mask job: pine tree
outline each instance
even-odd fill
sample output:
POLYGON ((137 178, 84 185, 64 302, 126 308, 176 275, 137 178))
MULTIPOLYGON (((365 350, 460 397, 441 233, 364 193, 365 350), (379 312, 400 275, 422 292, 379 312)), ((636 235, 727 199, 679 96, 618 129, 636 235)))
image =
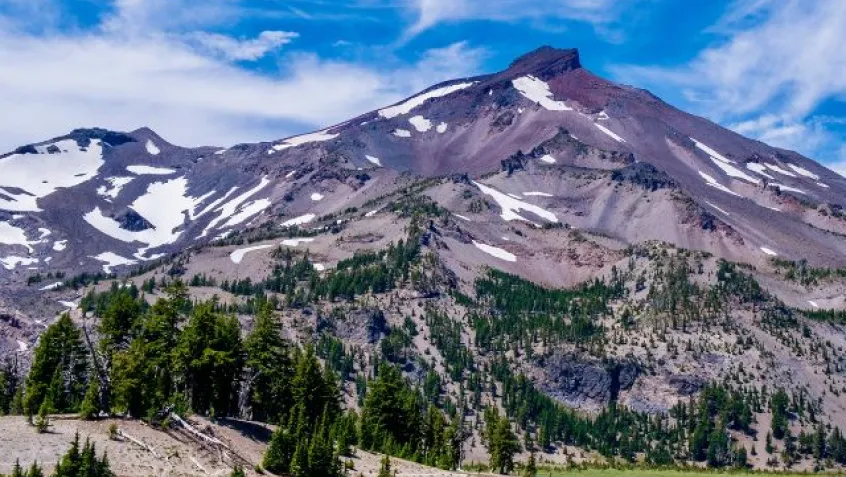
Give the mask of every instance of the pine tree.
POLYGON ((71 320, 69 314, 64 314, 42 334, 35 349, 33 361, 26 383, 26 392, 24 402, 25 413, 30 417, 37 412, 51 389, 53 393, 51 406, 58 412, 75 412, 84 395, 87 385, 88 353, 83 344, 80 331, 71 320))
POLYGON ((391 464, 390 459, 388 455, 384 455, 381 461, 380 470, 376 477, 394 477, 395 475, 391 470, 391 464))
POLYGON ((535 477, 537 473, 537 469, 536 465, 535 454, 536 453, 532 452, 529 457, 529 459, 524 468, 522 472, 522 477, 535 477))
POLYGON ((491 437, 489 437, 488 449, 490 456, 490 465, 493 471, 502 474, 509 474, 514 468, 513 456, 519 451, 519 442, 516 435, 512 431, 510 422, 505 416, 499 420, 494 429, 491 437))
POLYGON ((245 473, 242 466, 236 464, 230 474, 230 477, 245 477, 245 473))
POLYGON ((41 467, 38 465, 37 461, 34 461, 29 468, 27 472, 27 477, 44 477, 43 471, 41 467))
POLYGON ((289 472, 291 462, 296 445, 295 439, 289 432, 286 426, 280 425, 273 433, 269 444, 263 459, 263 467, 267 470, 275 474, 285 474, 289 472))
POLYGON ((287 415, 293 399, 290 389, 290 384, 293 373, 293 367, 286 342, 282 338, 280 322, 275 318, 270 303, 266 302, 257 310, 255 326, 245 342, 247 356, 246 367, 248 371, 249 396, 253 419, 275 422, 287 415))
POLYGON ((100 384, 96 376, 89 376, 89 385, 80 407, 79 413, 82 419, 89 420, 97 418, 100 413, 100 384))

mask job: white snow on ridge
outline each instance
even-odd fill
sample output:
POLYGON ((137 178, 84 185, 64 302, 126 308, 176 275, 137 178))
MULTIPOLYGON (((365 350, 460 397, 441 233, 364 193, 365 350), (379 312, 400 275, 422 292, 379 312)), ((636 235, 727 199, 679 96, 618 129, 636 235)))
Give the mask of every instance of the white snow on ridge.
POLYGON ((14 226, 9 223, 4 221, 5 222, 0 222, 0 244, 11 245, 21 245, 27 248, 30 253, 34 252, 32 245, 41 243, 37 241, 28 241, 26 235, 25 230, 14 226))
POLYGON ((67 244, 68 240, 60 240, 54 242, 53 247, 52 247, 54 251, 58 251, 59 252, 63 251, 67 248, 67 244))
POLYGON ((552 156, 548 154, 546 154, 540 158, 540 162, 541 161, 548 164, 554 164, 556 163, 556 159, 552 156))
POLYGON ((563 102, 554 100, 554 96, 547 83, 533 76, 529 75, 512 80, 512 84, 523 96, 532 101, 539 104, 547 110, 556 111, 571 111, 572 109, 563 102))
POLYGON ((313 142, 319 142, 331 140, 336 138, 340 135, 329 133, 325 130, 315 132, 294 137, 283 140, 283 142, 272 146, 272 147, 267 153, 270 154, 290 148, 313 142))
POLYGON ((711 157, 716 159, 725 163, 735 163, 732 161, 723 156, 719 153, 710 147, 702 143, 691 137, 689 138, 694 142, 696 147, 705 152, 711 157))
POLYGON ((158 155, 160 152, 160 150, 153 141, 148 139, 145 145, 145 147, 148 153, 152 155, 158 155))
POLYGON ((448 124, 444 122, 441 122, 441 123, 437 125, 436 130, 438 133, 442 134, 446 132, 448 127, 448 124))
POLYGON ((814 308, 820 308, 818 304, 814 301, 810 300, 808 300, 808 303, 814 308))
POLYGON ((319 193, 315 192, 310 195, 310 199, 313 201, 319 201, 323 199, 324 197, 325 196, 319 193))
POLYGON ((250 252, 261 250, 273 247, 273 244, 263 244, 265 245, 260 245, 238 249, 234 251, 230 254, 230 258, 232 262, 236 264, 240 264, 246 254, 250 252))
POLYGON ((797 176, 793 173, 787 170, 782 168, 778 165, 769 163, 765 163, 764 165, 771 170, 778 173, 791 177, 795 177, 797 176))
POLYGON ((312 263, 313 267, 316 271, 321 272, 326 270, 326 266, 324 264, 318 263, 312 263))
POLYGON ((454 213, 453 215, 465 221, 473 221, 467 217, 463 215, 457 214, 454 213))
POLYGON ((718 211, 728 216, 731 215, 726 211, 724 210, 712 203, 708 201, 704 201, 705 203, 718 211))
POLYGON ((144 165, 131 165, 126 167, 126 170, 130 172, 137 175, 169 175, 174 174, 178 171, 168 168, 156 167, 144 165))
POLYGON ((559 222, 555 214, 541 207, 511 197, 483 184, 473 181, 473 184, 477 186, 483 193, 492 197, 502 209, 501 215, 502 219, 507 221, 516 220, 520 220, 529 221, 524 217, 516 212, 523 210, 530 212, 542 218, 554 223, 559 222))
POLYGON ((470 82, 450 85, 432 90, 418 95, 408 99, 402 103, 379 110, 378 114, 384 118, 390 119, 408 113, 417 107, 423 104, 430 99, 441 97, 448 95, 471 86, 476 83, 470 82))
POLYGON ((309 243, 314 241, 314 238, 306 237, 302 237, 300 238, 293 238, 285 239, 279 244, 284 246, 295 247, 302 243, 309 243))
POLYGON ((149 249, 175 242, 182 234, 181 228, 185 223, 186 216, 185 212, 191 213, 198 204, 199 200, 187 194, 187 179, 181 177, 170 181, 153 183, 149 185, 145 194, 137 198, 129 207, 152 224, 152 228, 135 232, 121 228, 119 223, 112 218, 104 215, 98 206, 83 217, 85 221, 103 233, 118 240, 129 243, 137 241, 146 244, 149 249))
POLYGON ((110 187, 105 185, 98 187, 97 191, 98 195, 112 199, 117 198, 123 188, 133 180, 133 177, 110 177, 105 180, 110 184, 110 187))
POLYGON ((409 138, 412 136, 411 135, 410 131, 403 129, 395 129, 392 134, 397 137, 405 138, 409 138))
POLYGON ((125 258, 112 252, 105 252, 95 256, 90 257, 98 261, 105 262, 103 269, 104 273, 111 273, 113 267, 125 265, 133 265, 137 263, 137 261, 125 258))
POLYGON ((697 171, 704 180, 705 180, 706 184, 717 189, 730 194, 738 197, 742 197, 741 195, 731 190, 725 186, 716 181, 713 177, 701 171, 697 171))
POLYGON ((370 162, 380 167, 382 166, 380 159, 376 157, 369 155, 365 155, 365 158, 370 162))
POLYGON ((787 166, 800 175, 814 180, 819 180, 820 178, 819 176, 797 165, 793 164, 787 164, 787 166))
MULTIPOLYGON (((221 221, 230 219, 239 209, 239 207, 251 197, 260 191, 271 182, 267 177, 262 177, 259 184, 253 188, 225 203, 222 202, 237 188, 234 187, 225 195, 223 199, 219 199, 199 213, 190 217, 193 219, 200 217, 211 211, 219 212, 219 215, 210 221, 200 236, 200 238, 204 237, 218 226, 221 221), (224 205, 216 205, 221 203, 224 205)), ((255 211, 256 214, 264 209, 255 211)))
POLYGON ((312 213, 308 213, 286 221, 281 224, 282 227, 288 227, 307 224, 316 218, 316 215, 312 213))
POLYGON ((39 259, 35 258, 28 257, 12 256, 0 258, 0 264, 2 264, 5 269, 9 270, 13 270, 19 265, 27 266, 39 263, 39 259))
POLYGON ((48 291, 53 290, 60 287, 62 284, 62 282, 55 282, 55 283, 45 286, 39 289, 39 291, 48 291))
POLYGON ((746 164, 747 169, 751 170, 769 179, 774 180, 774 177, 766 172, 767 168, 766 166, 755 162, 751 162, 746 164))
POLYGON ((605 111, 603 110, 598 114, 597 119, 598 120, 608 120, 609 118, 609 117, 605 111))
POLYGON ((548 193, 536 191, 531 191, 529 192, 523 192, 523 196, 531 196, 550 197, 554 197, 553 195, 548 193))
POLYGON ((800 189, 782 184, 773 182, 773 183, 768 184, 768 186, 773 188, 777 187, 781 190, 783 191, 787 191, 799 193, 804 195, 808 194, 806 192, 800 189))
POLYGON ((604 133, 612 138, 618 142, 625 143, 626 141, 621 137, 606 127, 600 124, 596 123, 593 124, 604 133))
POLYGON ((713 157, 711 157, 712 162, 718 167, 726 174, 731 177, 733 177, 747 181, 754 184, 760 184, 760 180, 747 174, 730 163, 726 163, 713 157))
POLYGON ((39 154, 13 154, 0 160, 0 209, 15 212, 36 212, 41 211, 37 204, 37 199, 50 195, 58 189, 72 187, 83 183, 93 178, 104 163, 102 156, 103 147, 101 142, 92 140, 87 148, 82 148, 73 140, 62 140, 48 146, 38 146, 39 154), (17 193, 3 187, 22 189, 24 193, 17 193), (57 148, 59 152, 48 153, 47 149, 57 148))
POLYGON ((429 131, 432 127, 432 122, 422 116, 418 115, 412 117, 408 120, 411 125, 419 132, 425 132, 429 131))
POLYGON ((777 256, 778 254, 774 251, 773 250, 766 247, 761 246, 760 249, 761 251, 767 255, 772 256, 777 256))
POLYGON ((488 254, 500 259, 510 262, 516 262, 516 256, 513 254, 501 248, 478 242, 474 240, 473 243, 478 249, 488 254))
POLYGON ((816 182, 817 185, 824 188, 828 188, 830 187, 826 184, 821 182, 816 182))
POLYGON ((222 227, 225 228, 241 224, 248 219, 258 214, 272 205, 271 201, 266 198, 249 202, 244 205, 236 214, 232 215, 222 227))

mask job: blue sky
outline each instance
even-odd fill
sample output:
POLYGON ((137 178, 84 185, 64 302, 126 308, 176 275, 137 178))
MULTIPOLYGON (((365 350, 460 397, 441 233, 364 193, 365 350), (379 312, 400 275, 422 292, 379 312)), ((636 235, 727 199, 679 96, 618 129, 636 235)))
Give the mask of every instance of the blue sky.
POLYGON ((172 142, 184 145, 221 145, 279 138, 329 125, 400 99, 438 81, 500 70, 518 55, 544 44, 580 48, 584 66, 601 76, 648 89, 678 107, 709 118, 746 135, 801 152, 843 171, 846 160, 846 53, 846 2, 839 0, 183 0, 0 0, 0 148, 4 149, 62 134, 75 126, 98 126, 126 130, 148 125, 172 142))

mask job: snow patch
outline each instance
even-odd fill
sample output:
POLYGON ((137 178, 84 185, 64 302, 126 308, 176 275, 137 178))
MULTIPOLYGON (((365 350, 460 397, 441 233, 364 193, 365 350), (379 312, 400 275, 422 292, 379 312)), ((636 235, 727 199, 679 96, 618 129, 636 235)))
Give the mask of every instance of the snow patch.
POLYGON ((769 187, 778 187, 780 190, 794 192, 806 195, 806 192, 800 189, 782 184, 773 182, 768 184, 769 187))
POLYGON ((714 157, 710 157, 713 163, 723 171, 726 175, 747 181, 756 185, 760 184, 760 180, 747 174, 733 165, 729 163, 724 162, 714 157))
POLYGON ((314 193, 312 193, 310 197, 311 200, 316 202, 322 200, 324 197, 325 196, 321 194, 316 192, 314 193))
POLYGON ((705 203, 718 211, 728 216, 731 215, 726 211, 724 210, 712 203, 708 201, 705 201, 705 203))
POLYGON ((109 183, 109 187, 105 185, 98 187, 97 191, 98 195, 108 198, 114 199, 118 197, 122 189, 134 179, 133 177, 110 177, 105 180, 109 183))
POLYGON ((608 120, 609 118, 609 117, 605 111, 603 109, 598 115, 596 119, 599 120, 608 120))
POLYGON ((820 178, 819 176, 797 165, 793 164, 787 164, 787 166, 798 174, 805 177, 815 180, 819 180, 820 178))
POLYGON ((466 88, 472 86, 475 82, 468 82, 451 85, 431 90, 408 99, 405 101, 396 105, 379 110, 378 114, 384 118, 390 119, 408 113, 417 107, 425 103, 427 100, 445 96, 466 88))
POLYGON ((301 238, 294 238, 284 239, 279 245, 294 247, 298 246, 301 243, 309 243, 314 241, 314 238, 308 238, 305 237, 301 238))
POLYGON ((593 124, 604 133, 612 138, 618 142, 625 143, 626 141, 621 137, 606 127, 600 124, 596 123, 593 124))
POLYGON ((274 246, 270 244, 263 244, 265 245, 260 245, 238 249, 234 251, 230 254, 230 258, 232 262, 236 264, 240 264, 246 254, 251 252, 266 249, 274 246))
POLYGON ((306 224, 312 221, 316 218, 316 215, 312 213, 308 213, 286 221, 281 224, 282 227, 288 227, 302 225, 306 224))
POLYGON ((719 183, 711 176, 701 171, 697 171, 704 180, 705 180, 706 184, 717 189, 727 193, 738 197, 742 197, 741 195, 733 191, 719 183))
POLYGON ((547 83, 533 76, 529 75, 512 80, 512 84, 523 96, 532 101, 539 104, 547 110, 556 111, 569 111, 573 109, 569 107, 562 101, 556 101, 547 83))
POLYGON ((24 352, 28 351, 29 347, 30 346, 26 343, 20 340, 17 340, 17 343, 19 347, 18 352, 24 352))
POLYGON ((442 134, 446 132, 448 128, 448 124, 444 122, 441 122, 441 123, 437 125, 436 130, 438 133, 442 134))
POLYGON ((553 195, 548 193, 536 191, 531 191, 529 192, 525 192, 524 191, 523 196, 531 196, 550 197, 554 197, 553 195))
POLYGON ((488 254, 500 259, 510 262, 516 262, 516 256, 513 254, 501 248, 478 242, 474 240, 473 243, 478 249, 488 254))
POLYGON ((89 257, 101 262, 106 262, 103 266, 103 271, 108 274, 112 272, 112 267, 127 265, 133 265, 137 263, 137 261, 125 258, 112 252, 105 252, 95 256, 89 257))
POLYGON ((145 147, 148 153, 152 155, 156 155, 160 154, 160 150, 153 141, 148 139, 145 145, 145 147))
POLYGON ((320 263, 314 263, 312 264, 314 269, 319 272, 325 271, 326 269, 325 265, 324 265, 320 263))
POLYGON ((156 167, 144 165, 131 165, 126 167, 126 170, 130 172, 137 175, 169 175, 174 174, 178 171, 168 168, 156 167))
POLYGON ((830 187, 826 184, 821 182, 816 182, 816 186, 817 185, 824 188, 828 188, 830 187))
POLYGON ((751 162, 746 164, 747 169, 751 170, 773 181, 774 177, 766 172, 767 168, 766 166, 755 162, 751 162))
POLYGON ((382 165, 380 159, 374 156, 369 155, 365 155, 365 158, 370 162, 379 167, 383 166, 382 165))
POLYGON ((469 221, 467 222, 473 221, 467 217, 463 215, 457 214, 452 214, 461 219, 465 221, 469 221))
POLYGON ((820 308, 818 304, 815 301, 809 300, 808 299, 808 303, 814 308, 820 308))
POLYGON ((710 147, 702 143, 691 137, 690 139, 694 142, 696 147, 705 152, 711 157, 720 161, 724 163, 735 163, 723 156, 719 153, 710 147))
POLYGON ((292 170, 285 175, 285 179, 289 179, 295 175, 297 171, 296 170, 292 170))
POLYGON ((553 223, 557 223, 558 220, 555 214, 541 207, 511 197, 483 184, 473 181, 473 184, 477 186, 483 193, 492 197, 502 209, 501 218, 507 221, 516 220, 520 220, 529 221, 516 212, 523 210, 532 213, 553 223))
POLYGON ((763 164, 771 170, 778 173, 791 177, 796 177, 796 175, 790 171, 786 170, 775 164, 767 163, 763 164))
POLYGON ((53 250, 59 252, 64 251, 67 247, 68 240, 58 240, 60 241, 55 241, 53 244, 53 250))
POLYGON ((78 306, 78 304, 74 302, 70 301, 65 301, 59 300, 58 303, 63 306, 69 309, 76 309, 78 306))
POLYGON ((772 256, 777 256, 778 254, 774 251, 773 250, 766 247, 761 246, 760 249, 761 251, 767 255, 772 256))
POLYGON ((99 207, 84 215, 84 220, 103 233, 113 238, 127 243, 136 242, 146 243, 149 249, 175 242, 181 235, 183 231, 179 230, 186 222, 185 212, 192 212, 200 200, 187 195, 187 179, 181 177, 170 181, 153 183, 149 185, 145 194, 139 197, 131 204, 130 208, 146 219, 153 227, 145 230, 137 231, 131 231, 121 228, 119 223, 112 218, 104 215, 99 207))
POLYGON ((236 214, 232 215, 222 227, 225 228, 234 226, 240 224, 271 206, 272 204, 270 200, 265 198, 249 202, 242 207, 236 214))
MULTIPOLYGON (((230 220, 244 202, 270 184, 270 180, 266 177, 262 177, 259 183, 253 188, 225 203, 224 201, 236 188, 231 189, 223 198, 216 201, 198 214, 192 215, 192 219, 200 217, 211 211, 219 212, 219 215, 209 222, 199 238, 204 237, 218 226, 218 224, 224 220, 230 220)), ((255 213, 260 212, 263 208, 257 210, 256 200, 248 206, 255 213)), ((269 206, 269 202, 261 202, 260 205, 269 206)))
POLYGON ((425 132, 429 131, 432 127, 431 121, 430 121, 422 116, 419 115, 411 117, 408 121, 418 132, 425 132))
POLYGON ((45 286, 39 289, 41 291, 47 291, 54 290, 58 288, 62 285, 62 282, 55 282, 55 283, 45 286))
POLYGON ((75 140, 62 140, 49 145, 35 147, 39 154, 13 154, 0 160, 0 188, 5 187, 20 189, 24 192, 12 192, 5 189, 0 197, 0 209, 15 212, 37 212, 41 210, 37 204, 38 199, 48 196, 60 188, 74 187, 93 178, 104 163, 102 156, 103 149, 102 142, 92 140, 86 148, 79 147, 75 140), (59 152, 49 153, 47 149, 59 152))
POLYGON ((548 154, 546 154, 540 158, 540 162, 541 161, 548 164, 554 164, 556 163, 556 159, 552 156, 548 154))
POLYGON ((21 245, 27 248, 30 253, 34 252, 32 245, 41 243, 37 241, 28 241, 27 239, 25 230, 17 227, 7 222, 0 222, 0 244, 11 245, 21 245))
POLYGON ((412 136, 411 135, 410 131, 403 129, 397 129, 392 132, 393 136, 404 138, 409 138, 412 136))
POLYGON ((9 256, 4 258, 0 258, 0 262, 6 270, 13 270, 19 265, 27 266, 39 263, 39 259, 35 258, 27 257, 13 256, 9 256))
POLYGON ((326 130, 316 132, 293 137, 284 140, 282 143, 271 146, 273 147, 267 152, 270 154, 290 148, 313 142, 321 142, 331 140, 336 138, 340 135, 326 132, 326 130))

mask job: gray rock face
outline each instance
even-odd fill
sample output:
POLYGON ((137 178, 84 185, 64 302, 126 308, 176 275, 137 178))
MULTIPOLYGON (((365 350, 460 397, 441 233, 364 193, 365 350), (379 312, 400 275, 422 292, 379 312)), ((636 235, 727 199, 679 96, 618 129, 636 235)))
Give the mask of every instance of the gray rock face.
POLYGON ((372 344, 376 343, 383 337, 390 333, 390 328, 382 311, 377 309, 360 309, 347 314, 342 317, 336 317, 332 318, 332 325, 337 335, 343 339, 349 339, 366 342, 372 344))
POLYGON ((605 404, 616 399, 620 391, 630 389, 633 385, 638 375, 638 368, 632 364, 615 363, 607 365, 594 362, 581 361, 577 358, 567 355, 556 354, 542 362, 538 363, 544 374, 539 383, 540 389, 551 396, 573 407, 588 407, 605 404))

